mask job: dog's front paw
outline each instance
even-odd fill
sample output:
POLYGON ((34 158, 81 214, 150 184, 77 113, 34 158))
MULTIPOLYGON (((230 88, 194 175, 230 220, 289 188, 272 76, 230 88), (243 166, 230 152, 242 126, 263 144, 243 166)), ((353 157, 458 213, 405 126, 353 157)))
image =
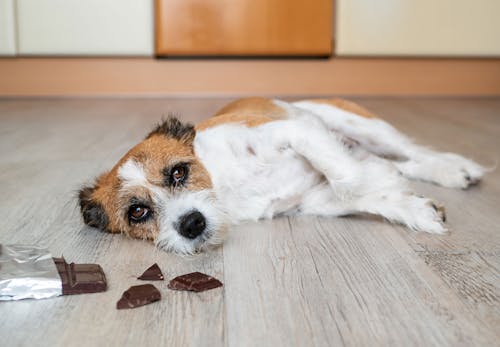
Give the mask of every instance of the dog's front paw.
POLYGON ((441 204, 425 197, 413 196, 409 205, 411 218, 407 221, 407 225, 415 231, 419 231, 438 234, 442 234, 448 231, 444 223, 446 222, 446 215, 444 206, 441 204))
POLYGON ((386 194, 379 196, 375 199, 371 198, 363 201, 363 205, 360 211, 365 211, 383 216, 389 220, 406 226, 413 230, 418 231, 437 234, 442 234, 448 231, 445 225, 446 218, 444 206, 430 199, 407 192, 400 192, 395 194, 386 194))

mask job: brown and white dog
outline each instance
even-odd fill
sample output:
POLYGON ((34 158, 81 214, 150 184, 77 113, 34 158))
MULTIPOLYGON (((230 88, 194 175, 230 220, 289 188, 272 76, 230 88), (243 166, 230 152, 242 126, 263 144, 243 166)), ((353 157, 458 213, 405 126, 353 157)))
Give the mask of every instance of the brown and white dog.
POLYGON ((153 240, 161 249, 187 254, 221 243, 228 227, 241 221, 275 217, 279 215, 307 214, 337 216, 361 213, 380 215, 391 221, 403 224, 414 230, 435 233, 446 232, 444 209, 430 199, 413 194, 408 188, 403 177, 422 180, 453 188, 465 188, 481 179, 486 169, 470 160, 452 153, 441 153, 416 145, 390 125, 357 104, 337 99, 312 100, 289 103, 277 100, 251 98, 236 101, 223 108, 212 117, 194 127, 173 118, 167 119, 127 153, 110 171, 99 176, 94 184, 79 191, 79 200, 84 223, 114 233, 123 233, 136 238, 153 240))

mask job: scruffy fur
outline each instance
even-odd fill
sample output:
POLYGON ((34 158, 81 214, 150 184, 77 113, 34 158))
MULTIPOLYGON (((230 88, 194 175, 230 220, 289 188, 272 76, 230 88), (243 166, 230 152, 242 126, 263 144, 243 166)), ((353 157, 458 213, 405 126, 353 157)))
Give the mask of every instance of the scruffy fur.
POLYGON ((124 233, 136 238, 153 240, 160 249, 186 254, 190 254, 221 243, 229 227, 244 220, 255 220, 283 215, 304 214, 339 216, 361 213, 380 215, 393 222, 402 224, 416 231, 442 233, 446 232, 444 208, 431 199, 414 194, 407 186, 405 178, 421 180, 452 188, 466 188, 482 179, 485 169, 474 162, 456 154, 437 152, 415 144, 390 125, 359 105, 340 99, 306 100, 292 103, 262 98, 240 99, 224 107, 212 117, 194 127, 171 117, 159 125, 140 143, 131 149, 110 171, 99 176, 91 186, 81 188, 79 199, 83 220, 87 225, 114 233, 124 233), (197 210, 204 218, 203 231, 195 238, 183 237, 179 231, 184 216, 197 210), (136 205, 148 211, 147 217, 140 221, 131 219, 130 212, 136 205))

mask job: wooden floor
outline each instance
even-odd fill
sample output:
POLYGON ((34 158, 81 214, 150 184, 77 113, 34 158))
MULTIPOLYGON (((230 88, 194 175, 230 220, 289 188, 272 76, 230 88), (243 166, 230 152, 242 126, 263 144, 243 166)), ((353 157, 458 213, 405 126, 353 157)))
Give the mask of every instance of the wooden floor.
MULTIPOLYGON (((63 297, 38 301, 0 302, 0 346, 247 346, 369 346, 378 345, 409 346, 500 346, 500 170, 490 173, 481 185, 465 191, 445 189, 421 183, 413 184, 418 191, 442 201, 447 207, 451 235, 442 236, 418 234, 378 219, 358 218, 333 219, 310 217, 287 218, 246 224, 233 228, 225 245, 212 252, 189 258, 181 257, 156 250, 152 244, 102 233, 82 226, 74 195, 81 184, 108 168, 132 145, 140 140, 157 120, 169 112, 177 112, 185 119, 193 121, 204 118, 228 100, 222 99, 42 99, 42 100, 0 100, 0 242, 45 244, 56 255, 75 262, 97 262, 103 266, 109 282, 109 289, 106 293, 63 297), (161 302, 133 310, 116 310, 115 305, 124 290, 138 282, 135 277, 156 261, 168 278, 191 271, 202 271, 223 280, 225 287, 199 294, 169 291, 166 282, 156 283, 163 295, 161 302)), ((460 152, 490 166, 498 161, 500 146, 500 99, 357 99, 361 103, 387 119, 420 142, 444 150, 460 152)))

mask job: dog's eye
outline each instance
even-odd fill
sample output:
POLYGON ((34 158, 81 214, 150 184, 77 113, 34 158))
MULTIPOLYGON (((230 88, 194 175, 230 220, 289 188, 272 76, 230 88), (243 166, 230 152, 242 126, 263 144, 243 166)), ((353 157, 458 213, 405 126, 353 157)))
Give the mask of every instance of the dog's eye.
POLYGON ((136 204, 134 204, 129 208, 128 213, 129 220, 133 222, 140 222, 144 221, 150 216, 151 212, 151 211, 147 206, 136 204))
POLYGON ((187 165, 183 164, 182 164, 174 166, 171 170, 170 177, 170 183, 175 186, 179 185, 183 183, 187 177, 188 173, 188 169, 187 165))
POLYGON ((185 176, 186 171, 184 167, 178 167, 173 170, 172 175, 173 179, 177 181, 183 179, 185 176))

